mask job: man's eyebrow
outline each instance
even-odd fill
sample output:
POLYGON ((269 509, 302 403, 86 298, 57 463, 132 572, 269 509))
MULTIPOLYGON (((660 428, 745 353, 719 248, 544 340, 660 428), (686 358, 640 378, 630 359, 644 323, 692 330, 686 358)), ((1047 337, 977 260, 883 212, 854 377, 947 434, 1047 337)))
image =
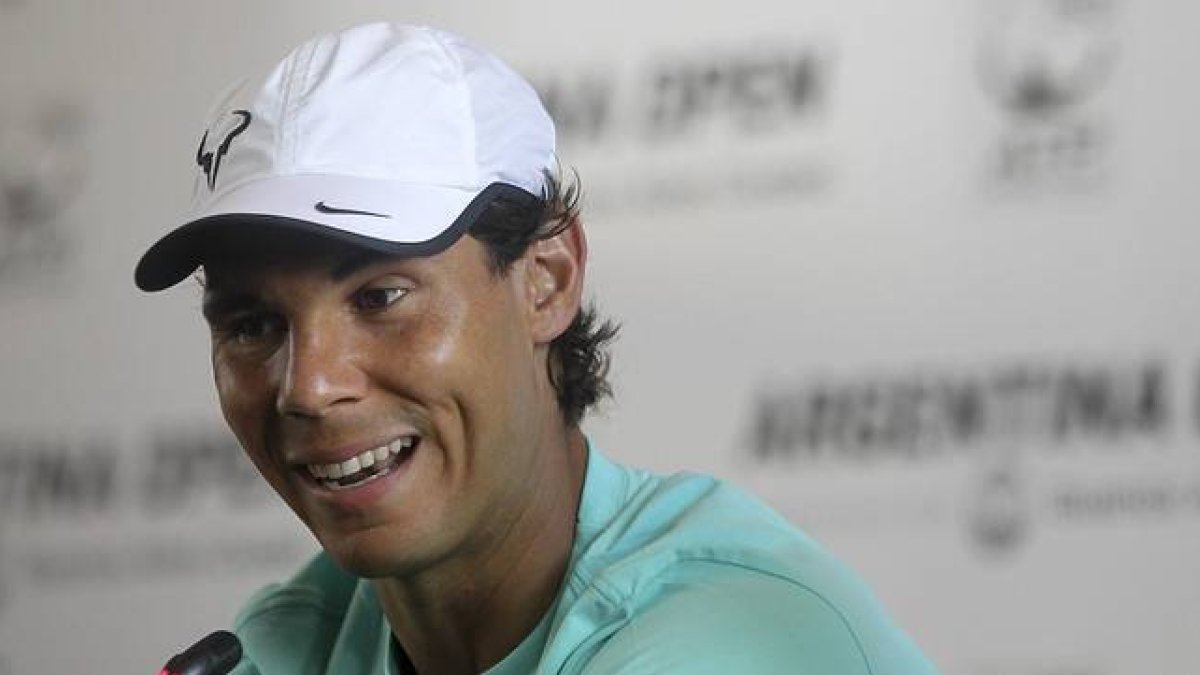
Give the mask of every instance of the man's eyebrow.
MULTIPOLYGON (((209 319, 251 306, 261 304, 261 300, 253 293, 235 288, 223 288, 211 276, 204 281, 204 291, 202 303, 202 314, 209 319)), ((342 281, 362 269, 389 258, 388 254, 372 251, 366 251, 349 255, 332 267, 329 274, 332 281, 342 281)))
POLYGON ((342 281, 363 268, 386 259, 390 256, 374 251, 365 251, 351 255, 333 267, 329 275, 333 281, 342 281))
POLYGON ((223 290, 218 288, 207 288, 204 293, 202 303, 202 315, 210 321, 229 314, 235 311, 259 304, 259 299, 251 293, 240 291, 223 290))

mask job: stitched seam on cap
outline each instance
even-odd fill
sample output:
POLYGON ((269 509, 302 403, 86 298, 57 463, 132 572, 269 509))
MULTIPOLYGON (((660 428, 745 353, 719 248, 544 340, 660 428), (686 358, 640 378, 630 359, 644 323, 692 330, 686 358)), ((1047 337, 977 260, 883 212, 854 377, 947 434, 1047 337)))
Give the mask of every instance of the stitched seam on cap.
POLYGON ((304 46, 299 54, 291 62, 283 83, 284 96, 281 101, 280 117, 277 130, 281 159, 285 158, 289 173, 296 167, 296 142, 297 134, 294 127, 299 123, 294 114, 298 89, 304 90, 308 88, 307 76, 311 70, 311 66, 317 47, 317 43, 311 43, 304 46), (306 79, 297 85, 296 80, 302 77, 306 79))
POLYGON ((436 44, 443 51, 456 67, 458 78, 457 87, 465 103, 464 111, 469 118, 466 125, 467 129, 470 134, 469 149, 469 156, 464 158, 469 161, 472 174, 471 182, 477 187, 480 183, 479 168, 480 164, 477 140, 477 126, 475 120, 475 112, 474 101, 470 88, 467 83, 466 70, 458 52, 449 48, 442 36, 431 31, 430 34, 436 44))

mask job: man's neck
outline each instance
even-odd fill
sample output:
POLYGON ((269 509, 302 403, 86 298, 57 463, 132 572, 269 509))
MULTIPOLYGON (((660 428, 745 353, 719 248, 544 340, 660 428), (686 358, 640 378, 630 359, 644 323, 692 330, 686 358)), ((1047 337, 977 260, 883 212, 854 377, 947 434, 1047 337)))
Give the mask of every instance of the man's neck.
POLYGON ((455 675, 481 672, 501 661, 535 628, 556 597, 568 568, 587 459, 586 441, 579 429, 569 429, 562 435, 562 445, 545 466, 544 475, 528 477, 531 485, 539 486, 527 508, 492 548, 469 560, 453 561, 416 578, 375 580, 375 585, 392 630, 420 675, 455 675))

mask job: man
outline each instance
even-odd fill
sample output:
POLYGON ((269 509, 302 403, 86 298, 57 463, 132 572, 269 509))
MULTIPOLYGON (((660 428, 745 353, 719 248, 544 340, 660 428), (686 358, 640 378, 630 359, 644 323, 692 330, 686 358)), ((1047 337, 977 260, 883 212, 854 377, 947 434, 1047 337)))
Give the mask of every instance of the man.
POLYGON ((371 24, 312 41, 292 52, 265 80, 240 89, 216 109, 197 153, 196 213, 148 250, 135 274, 143 290, 166 289, 200 268, 216 384, 224 416, 260 472, 320 541, 323 551, 292 579, 253 598, 235 623, 246 652, 237 674, 476 673, 930 673, 932 669, 851 574, 764 506, 718 481, 698 476, 657 477, 616 465, 590 446, 578 427, 585 410, 606 392, 604 346, 616 331, 580 307, 587 248, 573 188, 554 177, 554 127, 530 85, 498 60, 456 36, 426 28, 371 24))

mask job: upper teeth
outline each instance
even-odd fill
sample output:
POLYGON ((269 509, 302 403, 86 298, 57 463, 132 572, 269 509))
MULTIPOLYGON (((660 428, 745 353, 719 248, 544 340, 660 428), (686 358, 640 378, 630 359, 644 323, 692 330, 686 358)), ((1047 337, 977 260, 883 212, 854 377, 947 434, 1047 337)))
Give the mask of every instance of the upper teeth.
POLYGON ((341 462, 325 464, 309 464, 308 469, 315 478, 322 479, 337 479, 355 474, 364 468, 370 467, 412 447, 415 439, 409 435, 379 447, 367 450, 355 456, 341 462))

